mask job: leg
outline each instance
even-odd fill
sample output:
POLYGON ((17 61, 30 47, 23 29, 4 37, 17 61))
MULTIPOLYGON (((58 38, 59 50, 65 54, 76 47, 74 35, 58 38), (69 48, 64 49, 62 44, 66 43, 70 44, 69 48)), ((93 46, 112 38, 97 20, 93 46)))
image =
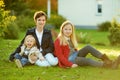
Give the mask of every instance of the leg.
POLYGON ((18 68, 22 68, 22 63, 21 62, 22 56, 18 54, 20 53, 17 53, 14 55, 15 61, 15 62, 18 68))
POLYGON ((22 66, 24 66, 29 63, 28 59, 23 57, 22 57, 21 61, 20 59, 22 66))
POLYGON ((98 67, 102 67, 103 66, 103 62, 101 62, 95 61, 89 58, 82 57, 78 57, 75 59, 75 63, 79 65, 80 66, 89 66, 98 67))
POLYGON ((17 53, 14 55, 15 59, 19 59, 19 60, 23 58, 21 57, 23 56, 19 55, 19 53, 17 53))
POLYGON ((69 56, 68 60, 74 63, 75 63, 75 58, 77 57, 78 53, 79 52, 75 52, 73 53, 69 56))
POLYGON ((112 61, 104 54, 103 54, 91 46, 89 45, 86 46, 78 51, 78 55, 79 57, 83 57, 87 56, 88 52, 89 53, 94 56, 98 58, 103 60, 106 65, 107 63, 109 67, 112 63, 112 61))
POLYGON ((44 67, 50 66, 50 65, 47 60, 42 60, 44 61, 38 60, 34 63, 39 66, 44 67))
POLYGON ((88 52, 89 53, 94 56, 98 58, 101 58, 102 54, 103 53, 101 53, 97 50, 91 46, 89 45, 88 45, 84 47, 78 51, 78 55, 79 57, 83 57, 87 56, 88 52))
POLYGON ((45 55, 45 59, 49 62, 50 65, 54 66, 58 64, 58 58, 53 56, 52 53, 49 53, 45 55))
POLYGON ((22 65, 20 60, 19 59, 15 59, 15 62, 18 68, 22 68, 22 65))

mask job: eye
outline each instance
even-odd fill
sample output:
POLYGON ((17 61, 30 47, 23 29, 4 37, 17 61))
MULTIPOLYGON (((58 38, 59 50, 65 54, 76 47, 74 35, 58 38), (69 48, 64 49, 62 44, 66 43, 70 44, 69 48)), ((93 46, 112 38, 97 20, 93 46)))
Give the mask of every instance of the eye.
POLYGON ((41 19, 38 19, 38 21, 41 21, 41 19))
POLYGON ((45 19, 41 20, 44 21, 45 21, 45 19))

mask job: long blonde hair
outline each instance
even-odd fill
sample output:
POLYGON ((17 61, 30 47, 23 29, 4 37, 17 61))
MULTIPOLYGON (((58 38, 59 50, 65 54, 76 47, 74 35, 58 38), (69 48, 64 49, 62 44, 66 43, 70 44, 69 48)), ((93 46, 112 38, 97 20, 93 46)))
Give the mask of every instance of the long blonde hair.
POLYGON ((60 40, 60 45, 67 45, 68 43, 68 42, 65 38, 63 32, 63 28, 67 25, 69 25, 67 24, 71 25, 72 29, 72 33, 70 37, 71 42, 72 41, 74 48, 77 48, 77 42, 75 34, 75 27, 74 26, 71 22, 67 20, 68 21, 63 22, 63 23, 60 28, 60 34, 59 32, 58 37, 60 40))

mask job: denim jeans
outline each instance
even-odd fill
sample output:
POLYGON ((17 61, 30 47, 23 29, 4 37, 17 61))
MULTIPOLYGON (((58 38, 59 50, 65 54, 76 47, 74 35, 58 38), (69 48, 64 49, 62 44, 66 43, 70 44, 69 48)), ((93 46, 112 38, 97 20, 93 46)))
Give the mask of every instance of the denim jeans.
POLYGON ((22 66, 23 66, 29 63, 28 59, 24 57, 23 57, 17 53, 14 55, 15 59, 19 59, 21 62, 22 66))
POLYGON ((68 60, 74 63, 75 63, 75 60, 78 54, 78 52, 74 52, 69 56, 68 60))
POLYGON ((51 53, 49 53, 44 56, 45 58, 45 60, 41 61, 42 60, 37 60, 35 64, 39 66, 45 66, 43 67, 48 66, 54 66, 58 64, 58 58, 53 56, 53 54, 51 53))

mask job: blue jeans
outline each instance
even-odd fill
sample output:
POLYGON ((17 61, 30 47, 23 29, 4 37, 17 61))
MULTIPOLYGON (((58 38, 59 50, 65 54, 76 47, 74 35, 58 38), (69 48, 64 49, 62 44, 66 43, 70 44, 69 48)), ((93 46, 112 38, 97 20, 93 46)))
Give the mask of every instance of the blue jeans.
POLYGON ((52 53, 49 53, 44 56, 45 58, 45 60, 41 61, 42 60, 37 60, 35 63, 36 65, 45 67, 46 66, 54 66, 58 64, 58 58, 53 56, 52 53))
POLYGON ((74 63, 75 63, 75 60, 78 54, 78 52, 74 52, 69 56, 68 60, 74 63))
POLYGON ((22 65, 23 66, 29 63, 28 59, 24 57, 23 57, 17 53, 14 55, 15 59, 19 59, 22 65))

